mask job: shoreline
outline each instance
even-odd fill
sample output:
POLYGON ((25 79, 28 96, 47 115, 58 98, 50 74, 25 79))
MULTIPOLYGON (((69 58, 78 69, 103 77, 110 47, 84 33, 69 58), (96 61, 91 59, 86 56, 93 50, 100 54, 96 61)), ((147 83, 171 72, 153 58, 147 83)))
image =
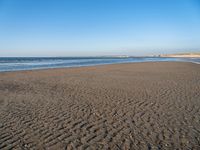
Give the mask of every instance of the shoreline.
MULTIPOLYGON (((50 70, 59 69, 66 69, 70 68, 68 69, 77 68, 91 67, 100 66, 114 65, 123 64, 128 64, 143 63, 149 63, 156 62, 154 63, 165 62, 176 62, 174 63, 178 62, 183 63, 181 62, 186 63, 200 64, 200 62, 190 61, 186 61, 182 60, 180 61, 152 61, 146 62, 148 61, 144 62, 122 62, 118 63, 102 64, 98 64, 83 66, 75 66, 69 67, 71 66, 67 67, 63 67, 47 68, 40 68, 36 69, 36 68, 34 69, 20 70, 2 71, 0 71, 0 75, 2 73, 6 73, 19 72, 34 71, 50 70)), ((164 57, 167 58, 169 57, 164 57)))

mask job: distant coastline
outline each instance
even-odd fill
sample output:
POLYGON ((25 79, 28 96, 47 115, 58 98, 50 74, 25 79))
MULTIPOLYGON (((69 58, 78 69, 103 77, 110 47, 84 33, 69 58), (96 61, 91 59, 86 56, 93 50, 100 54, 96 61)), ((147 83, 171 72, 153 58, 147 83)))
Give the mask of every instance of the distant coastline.
POLYGON ((173 57, 186 58, 200 58, 200 53, 180 53, 176 54, 162 54, 158 56, 160 57, 173 57))

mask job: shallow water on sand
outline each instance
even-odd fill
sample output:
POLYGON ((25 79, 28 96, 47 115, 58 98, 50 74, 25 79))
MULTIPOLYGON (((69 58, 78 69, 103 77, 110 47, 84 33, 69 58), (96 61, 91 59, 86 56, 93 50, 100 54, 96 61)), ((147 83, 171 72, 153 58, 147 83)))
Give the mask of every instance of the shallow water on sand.
POLYGON ((27 70, 41 69, 54 68, 73 67, 90 66, 106 64, 124 63, 135 62, 145 62, 166 61, 184 61, 191 62, 200 63, 200 58, 172 58, 152 57, 0 57, 0 72, 10 71, 27 70))

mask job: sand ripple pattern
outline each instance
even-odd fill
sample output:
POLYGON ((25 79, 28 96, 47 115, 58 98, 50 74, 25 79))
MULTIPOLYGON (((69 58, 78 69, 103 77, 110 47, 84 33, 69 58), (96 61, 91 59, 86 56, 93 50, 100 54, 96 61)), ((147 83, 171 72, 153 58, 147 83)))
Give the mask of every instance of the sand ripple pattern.
POLYGON ((200 149, 200 65, 189 63, 155 62, 153 63, 144 63, 112 65, 65 69, 59 69, 35 71, 26 71, 11 73, 0 73, 0 149, 4 150, 11 149, 78 149, 82 150, 87 149, 149 149, 200 149))

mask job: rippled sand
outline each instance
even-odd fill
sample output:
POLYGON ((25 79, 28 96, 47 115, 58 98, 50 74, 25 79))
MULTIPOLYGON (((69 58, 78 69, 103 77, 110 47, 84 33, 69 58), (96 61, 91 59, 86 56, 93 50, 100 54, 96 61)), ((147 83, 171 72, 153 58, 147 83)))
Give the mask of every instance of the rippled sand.
POLYGON ((153 63, 143 63, 121 64, 110 65, 91 67, 60 69, 54 69, 35 71, 27 71, 4 73, 0 73, 0 149, 7 149, 11 148, 20 149, 111 149, 194 149, 200 149, 200 65, 196 64, 179 62, 155 62, 153 63))

